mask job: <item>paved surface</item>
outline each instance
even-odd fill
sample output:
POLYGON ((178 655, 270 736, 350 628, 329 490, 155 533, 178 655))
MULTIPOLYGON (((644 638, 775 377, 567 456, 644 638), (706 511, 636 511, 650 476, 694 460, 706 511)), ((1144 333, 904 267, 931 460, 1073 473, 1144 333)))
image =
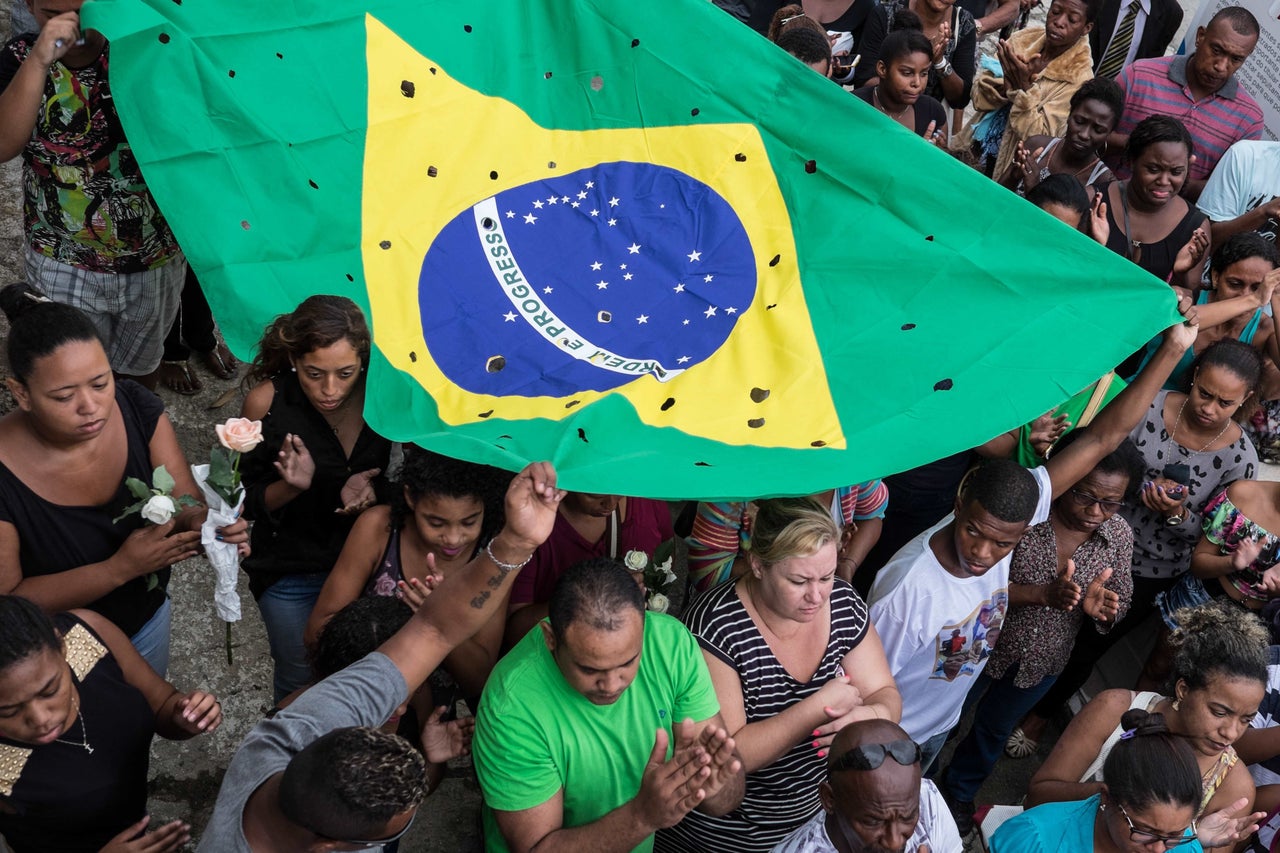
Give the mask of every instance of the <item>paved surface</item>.
MULTIPOLYGON (((214 691, 223 702, 225 721, 218 733, 181 743, 156 739, 151 756, 151 809, 155 823, 179 817, 193 824, 197 834, 208 818, 223 771, 237 743, 271 705, 270 664, 263 625, 242 577, 241 589, 243 620, 233 627, 234 663, 227 665, 223 649, 223 626, 212 611, 212 577, 207 563, 200 558, 177 565, 170 589, 173 600, 174 629, 171 680, 181 689, 205 688, 214 691)), ((425 805, 401 848, 406 853, 468 853, 481 850, 478 840, 479 791, 469 761, 461 760, 425 805)), ((199 367, 195 368, 206 388, 191 398, 161 390, 183 446, 193 463, 205 460, 213 438, 212 423, 239 414, 239 395, 216 410, 209 408, 233 383, 219 381, 199 367)), ((20 162, 0 164, 0 284, 21 280, 20 162)), ((1003 760, 980 794, 979 802, 1017 802, 1039 761, 1039 756, 1016 762, 1003 760)), ((0 36, 9 37, 8 1, 0 9, 0 36)), ((0 392, 0 410, 13 406, 6 392, 0 392)), ((7 334, 7 326, 0 317, 0 335, 7 334)))

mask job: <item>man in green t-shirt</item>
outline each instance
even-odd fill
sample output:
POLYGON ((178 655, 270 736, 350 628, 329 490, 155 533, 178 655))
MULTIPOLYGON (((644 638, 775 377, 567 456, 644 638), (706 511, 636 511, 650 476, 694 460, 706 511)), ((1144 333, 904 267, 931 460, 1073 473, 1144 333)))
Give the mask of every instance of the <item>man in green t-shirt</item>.
POLYGON ((650 851, 655 830, 673 825, 694 808, 719 816, 738 806, 745 787, 741 761, 723 723, 711 680, 695 639, 675 618, 644 611, 643 595, 629 573, 618 561, 599 557, 573 566, 558 580, 550 602, 549 619, 530 631, 494 669, 479 705, 473 751, 477 773, 485 798, 486 851, 525 851, 535 848, 605 851, 650 851))

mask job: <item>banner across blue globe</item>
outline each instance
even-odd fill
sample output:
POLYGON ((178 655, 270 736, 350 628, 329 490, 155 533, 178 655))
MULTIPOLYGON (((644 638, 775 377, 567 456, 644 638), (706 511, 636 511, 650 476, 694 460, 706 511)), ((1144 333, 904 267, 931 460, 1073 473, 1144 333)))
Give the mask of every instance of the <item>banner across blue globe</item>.
POLYGON ((755 298, 757 277, 750 239, 733 208, 709 186, 675 169, 644 163, 614 162, 510 188, 460 213, 440 232, 426 253, 419 282, 419 301, 425 338, 432 357, 449 379, 470 392, 500 396, 562 396, 588 390, 605 391, 648 375, 663 383, 705 360, 724 343, 755 298))

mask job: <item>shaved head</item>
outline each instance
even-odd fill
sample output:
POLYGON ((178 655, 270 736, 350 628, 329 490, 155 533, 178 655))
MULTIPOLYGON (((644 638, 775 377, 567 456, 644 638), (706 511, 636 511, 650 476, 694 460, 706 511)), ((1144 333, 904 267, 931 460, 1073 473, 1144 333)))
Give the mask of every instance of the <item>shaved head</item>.
POLYGON ((901 853, 914 832, 919 819, 921 768, 919 762, 903 765, 891 754, 885 754, 879 766, 872 769, 836 769, 847 754, 862 747, 891 744, 911 739, 901 727, 889 720, 873 719, 853 723, 841 730, 834 739, 830 753, 828 781, 820 785, 820 797, 827 814, 826 828, 832 839, 842 835, 852 850, 876 853, 901 853))

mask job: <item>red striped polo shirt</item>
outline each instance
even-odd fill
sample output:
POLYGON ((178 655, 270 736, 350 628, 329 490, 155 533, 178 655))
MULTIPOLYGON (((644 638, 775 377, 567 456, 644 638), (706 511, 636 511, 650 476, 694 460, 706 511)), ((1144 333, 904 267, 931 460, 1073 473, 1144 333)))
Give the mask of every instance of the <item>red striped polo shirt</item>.
MULTIPOLYGON (((1129 135, 1141 120, 1151 115, 1163 114, 1179 119, 1187 128, 1193 140, 1195 158, 1189 177, 1194 180, 1206 179, 1228 148, 1236 142, 1244 139, 1261 140, 1264 114, 1256 102, 1241 86, 1233 75, 1218 92, 1198 101, 1193 98, 1186 75, 1187 56, 1172 56, 1137 61, 1125 68, 1115 80, 1125 92, 1124 112, 1117 128, 1118 133, 1129 135)), ((1119 179, 1131 176, 1128 164, 1108 160, 1108 164, 1119 179)))

